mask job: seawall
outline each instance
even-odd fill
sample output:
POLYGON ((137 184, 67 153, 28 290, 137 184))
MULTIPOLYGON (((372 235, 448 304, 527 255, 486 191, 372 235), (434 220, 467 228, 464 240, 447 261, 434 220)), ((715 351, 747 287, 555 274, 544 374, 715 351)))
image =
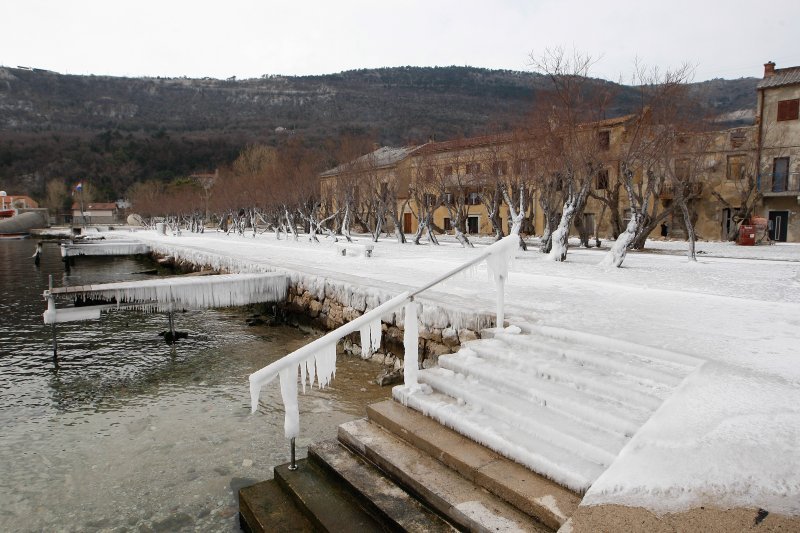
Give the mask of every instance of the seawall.
MULTIPOLYGON (((237 259, 217 252, 201 251, 150 241, 153 257, 163 260, 167 257, 177 269, 184 271, 212 270, 224 273, 259 272, 280 272, 286 274, 289 280, 287 299, 279 304, 291 323, 307 324, 325 330, 332 330, 362 315, 365 311, 375 308, 399 294, 384 287, 379 287, 281 268, 259 262, 237 259)), ((494 325, 494 316, 449 308, 423 297, 414 299, 423 306, 419 315, 419 350, 421 366, 426 367, 434 365, 440 355, 457 351, 461 343, 479 338, 481 330, 494 325)), ((399 311, 382 316, 382 337, 381 348, 372 358, 398 369, 402 365, 403 343, 403 311, 399 311)), ((359 355, 358 335, 354 334, 340 342, 340 348, 359 355)))

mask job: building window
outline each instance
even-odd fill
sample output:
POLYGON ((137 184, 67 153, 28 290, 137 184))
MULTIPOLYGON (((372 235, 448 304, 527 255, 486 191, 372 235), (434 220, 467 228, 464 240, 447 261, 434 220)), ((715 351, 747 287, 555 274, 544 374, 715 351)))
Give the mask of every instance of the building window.
POLYGON ((506 161, 496 161, 492 163, 492 172, 494 176, 505 176, 508 172, 508 165, 506 161))
POLYGON ((476 205, 480 204, 480 196, 478 192, 469 192, 465 200, 467 205, 476 205))
POLYGON ((797 120, 800 113, 800 99, 793 99, 789 100, 783 100, 778 102, 777 115, 777 121, 797 120))
POLYGON ((527 175, 531 168, 531 164, 529 160, 525 159, 517 159, 514 164, 515 168, 515 175, 520 176, 527 175))
POLYGON ((454 170, 452 165, 447 165, 449 166, 445 166, 444 171, 444 176, 451 176, 454 174, 454 170))
POLYGON ((744 177, 746 157, 747 156, 739 154, 741 155, 727 155, 727 166, 726 177, 730 180, 741 179, 744 177))
POLYGON ((624 209, 622 219, 623 227, 626 228, 630 222, 632 217, 632 213, 630 209, 624 209))
POLYGON ((425 193, 423 197, 423 202, 426 207, 430 207, 436 205, 436 195, 428 193, 425 193))
POLYGON ((467 163, 466 168, 466 173, 469 175, 476 175, 480 173, 481 167, 480 163, 467 163))
POLYGON ((774 159, 773 166, 773 177, 772 192, 783 192, 787 191, 788 181, 789 161, 789 157, 780 157, 774 159))
POLYGON ((451 222, 449 217, 444 217, 443 222, 443 228, 444 232, 447 232, 452 226, 451 227, 451 222))
POLYGON ((607 169, 603 169, 598 172, 596 180, 596 190, 604 190, 608 189, 609 185, 609 174, 607 169))
POLYGON ((610 131, 599 131, 598 134, 598 144, 600 149, 606 151, 610 149, 610 131))
POLYGON ((442 195, 442 199, 441 203, 444 205, 452 205, 453 203, 453 194, 451 193, 446 193, 442 195))
POLYGON ((432 181, 434 177, 434 169, 432 168, 426 168, 425 171, 425 179, 428 181, 432 181))

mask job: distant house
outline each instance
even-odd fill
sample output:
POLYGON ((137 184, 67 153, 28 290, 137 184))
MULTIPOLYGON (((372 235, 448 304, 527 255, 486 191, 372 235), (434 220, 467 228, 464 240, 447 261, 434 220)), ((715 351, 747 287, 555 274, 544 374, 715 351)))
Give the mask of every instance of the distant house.
POLYGON ((27 196, 21 195, 8 195, 3 192, 0 195, 0 208, 5 209, 9 209, 13 208, 15 209, 38 208, 39 206, 37 202, 27 196))
POLYGON ((82 214, 80 203, 75 202, 72 206, 73 221, 76 225, 84 222, 84 216, 86 224, 108 224, 117 222, 118 207, 116 203, 92 203, 84 204, 82 214))

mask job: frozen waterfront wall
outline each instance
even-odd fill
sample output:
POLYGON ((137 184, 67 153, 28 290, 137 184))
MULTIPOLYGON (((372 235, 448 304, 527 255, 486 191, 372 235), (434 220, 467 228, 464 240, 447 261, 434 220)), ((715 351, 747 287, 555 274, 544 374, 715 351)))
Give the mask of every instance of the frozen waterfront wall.
MULTIPOLYGON (((306 316, 325 329, 332 330, 360 316, 365 312, 382 304, 398 294, 387 289, 348 282, 275 267, 256 261, 243 260, 215 252, 192 250, 153 241, 150 245, 153 254, 172 257, 176 264, 233 273, 253 273, 276 272, 285 274, 290 280, 285 304, 288 311, 306 316)), ((439 355, 454 352, 462 342, 479 338, 481 330, 494 325, 494 316, 489 312, 476 312, 468 308, 458 309, 451 306, 445 307, 422 296, 415 299, 421 307, 418 314, 419 324, 420 354, 424 367, 434 364, 439 355)), ((393 353, 402 354, 403 338, 403 309, 382 318, 383 337, 393 353)), ((343 345, 355 353, 362 352, 346 339, 343 345)), ((379 353, 378 358, 386 355, 379 353)))

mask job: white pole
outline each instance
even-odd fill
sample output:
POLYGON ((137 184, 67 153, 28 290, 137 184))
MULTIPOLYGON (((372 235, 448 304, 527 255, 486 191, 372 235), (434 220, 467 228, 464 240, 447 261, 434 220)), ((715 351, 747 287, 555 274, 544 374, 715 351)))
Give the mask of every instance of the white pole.
POLYGON ((495 281, 497 294, 496 309, 496 328, 504 328, 504 286, 505 276, 496 276, 495 281))

